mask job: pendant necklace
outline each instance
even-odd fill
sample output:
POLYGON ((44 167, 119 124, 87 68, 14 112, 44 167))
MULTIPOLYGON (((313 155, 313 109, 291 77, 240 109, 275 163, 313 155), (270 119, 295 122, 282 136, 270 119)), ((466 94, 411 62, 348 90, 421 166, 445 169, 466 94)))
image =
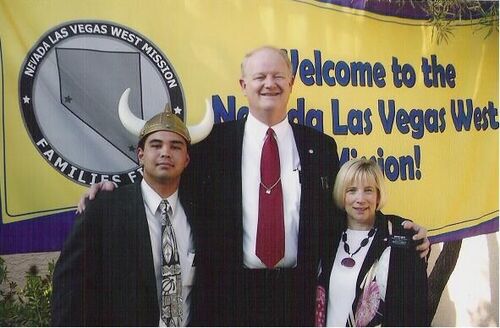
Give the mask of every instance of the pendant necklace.
POLYGON ((271 194, 272 191, 277 185, 281 180, 281 177, 279 177, 274 184, 269 187, 265 185, 262 181, 260 183, 265 190, 266 194, 271 194))
POLYGON ((342 240, 344 244, 344 250, 349 256, 341 260, 341 265, 350 268, 355 267, 353 266, 357 263, 356 262, 353 258, 354 255, 360 251, 362 247, 366 246, 368 244, 369 240, 375 233, 377 229, 376 228, 372 228, 368 233, 367 237, 366 237, 361 241, 360 245, 356 251, 351 254, 349 245, 347 242, 347 229, 343 232, 342 236, 342 240))

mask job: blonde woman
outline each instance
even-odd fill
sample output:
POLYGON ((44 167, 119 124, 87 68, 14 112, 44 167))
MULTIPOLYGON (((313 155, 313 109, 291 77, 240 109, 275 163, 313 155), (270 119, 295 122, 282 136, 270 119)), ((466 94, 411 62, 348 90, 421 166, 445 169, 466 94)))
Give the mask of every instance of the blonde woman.
POLYGON ((333 245, 325 257, 317 291, 316 326, 423 326, 428 325, 427 312, 427 286, 426 263, 415 250, 415 243, 412 238, 411 231, 405 230, 402 226, 404 219, 394 215, 385 215, 380 211, 386 201, 386 192, 382 172, 375 162, 362 158, 347 161, 341 168, 337 176, 333 193, 334 200, 339 209, 343 210, 341 227, 331 234, 333 245))

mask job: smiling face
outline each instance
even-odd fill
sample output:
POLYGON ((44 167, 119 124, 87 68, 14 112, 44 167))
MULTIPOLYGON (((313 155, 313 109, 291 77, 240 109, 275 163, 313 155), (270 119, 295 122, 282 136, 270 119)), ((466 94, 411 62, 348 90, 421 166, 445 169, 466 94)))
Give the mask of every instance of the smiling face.
POLYGON ((263 48, 256 51, 247 57, 242 64, 242 72, 243 76, 240 80, 240 85, 244 94, 248 98, 249 109, 253 116, 269 126, 279 123, 286 117, 288 100, 293 87, 293 77, 291 71, 279 49, 269 48, 263 48))
POLYGON ((178 187, 183 170, 187 167, 190 159, 187 150, 187 143, 185 139, 176 133, 168 131, 158 131, 147 135, 143 148, 138 148, 138 157, 140 162, 143 167, 143 175, 146 182, 159 193, 161 189, 167 187, 174 190, 178 187))
POLYGON ((375 211, 376 211, 379 199, 379 193, 374 179, 366 178, 367 177, 355 179, 350 183, 346 185, 344 202, 345 210, 347 214, 347 222, 349 228, 357 230, 369 230, 374 226, 375 218, 375 211))

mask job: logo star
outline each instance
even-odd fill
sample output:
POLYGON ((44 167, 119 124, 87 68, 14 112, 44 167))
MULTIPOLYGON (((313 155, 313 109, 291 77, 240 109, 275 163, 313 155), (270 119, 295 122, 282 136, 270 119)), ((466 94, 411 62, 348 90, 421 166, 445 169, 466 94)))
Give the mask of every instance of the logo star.
POLYGON ((64 101, 67 103, 71 103, 72 99, 69 95, 65 97, 64 96, 64 101))
POLYGON ((174 113, 178 115, 179 114, 181 114, 182 110, 182 109, 177 106, 174 108, 174 113))
POLYGON ((29 104, 31 99, 26 95, 21 99, 23 99, 23 103, 25 104, 29 104))
POLYGON ((135 151, 135 147, 131 145, 128 147, 129 151, 134 152, 135 151))

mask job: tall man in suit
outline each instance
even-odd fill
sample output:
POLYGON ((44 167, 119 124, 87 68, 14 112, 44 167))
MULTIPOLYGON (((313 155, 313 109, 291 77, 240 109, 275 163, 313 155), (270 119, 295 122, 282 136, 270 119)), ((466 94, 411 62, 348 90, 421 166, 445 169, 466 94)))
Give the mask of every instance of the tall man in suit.
MULTIPOLYGON (((79 216, 56 265, 53 283, 52 324, 58 326, 186 326, 190 321, 192 292, 194 277, 194 265, 195 247, 191 222, 196 210, 183 190, 179 190, 181 175, 190 162, 188 148, 191 141, 189 130, 179 118, 168 109, 146 122, 139 134, 138 153, 139 162, 143 167, 143 180, 111 193, 103 193, 88 205, 86 211, 79 216)), ((128 91, 126 91, 126 109, 128 109, 128 91)), ((119 105, 122 112, 123 99, 119 105)))
MULTIPOLYGON (((282 50, 267 46, 254 50, 245 56, 241 66, 240 86, 249 103, 249 113, 246 119, 215 125, 209 137, 191 149, 191 164, 186 173, 194 184, 187 184, 198 205, 204 209, 198 225, 197 264, 197 287, 200 306, 194 324, 208 326, 310 326, 314 324, 314 307, 316 280, 320 266, 320 253, 327 248, 329 237, 327 233, 332 230, 335 223, 332 190, 339 163, 335 141, 330 137, 307 127, 287 121, 287 105, 294 81, 289 58, 282 50), (263 179, 269 170, 266 164, 278 158, 278 177, 268 182, 263 179), (266 201, 267 195, 272 199, 271 205, 266 201), (266 149, 275 149, 270 156, 266 149)), ((111 184, 94 186, 88 193, 91 199, 98 189, 112 189, 111 184)), ((418 231, 416 239, 427 238, 425 229, 409 224, 418 231)), ((428 250, 429 244, 426 240, 419 248, 428 250)))
POLYGON ((197 194, 204 195, 199 201, 208 200, 209 216, 200 237, 198 264, 199 272, 197 283, 203 297, 210 300, 202 311, 203 321, 211 325, 267 326, 312 326, 315 285, 315 280, 318 272, 320 251, 327 237, 323 235, 324 227, 333 220, 333 205, 331 199, 331 190, 339 164, 335 140, 310 128, 291 123, 287 119, 287 105, 294 81, 289 60, 285 52, 272 47, 263 47, 250 52, 242 61, 240 85, 249 102, 249 114, 245 119, 216 125, 209 137, 193 149, 193 165, 190 170, 201 189, 197 194), (261 199, 274 194, 277 187, 281 188, 282 196, 272 207, 282 207, 282 213, 270 219, 281 221, 278 231, 273 232, 275 238, 281 234, 285 239, 278 245, 270 245, 274 249, 281 248, 279 255, 271 262, 261 258, 257 250, 260 239, 259 221, 268 213, 262 213, 261 199), (278 148, 280 180, 264 184, 261 177, 261 167, 264 143, 270 138, 274 139, 278 148), (209 169, 199 170, 198 163, 209 169))

